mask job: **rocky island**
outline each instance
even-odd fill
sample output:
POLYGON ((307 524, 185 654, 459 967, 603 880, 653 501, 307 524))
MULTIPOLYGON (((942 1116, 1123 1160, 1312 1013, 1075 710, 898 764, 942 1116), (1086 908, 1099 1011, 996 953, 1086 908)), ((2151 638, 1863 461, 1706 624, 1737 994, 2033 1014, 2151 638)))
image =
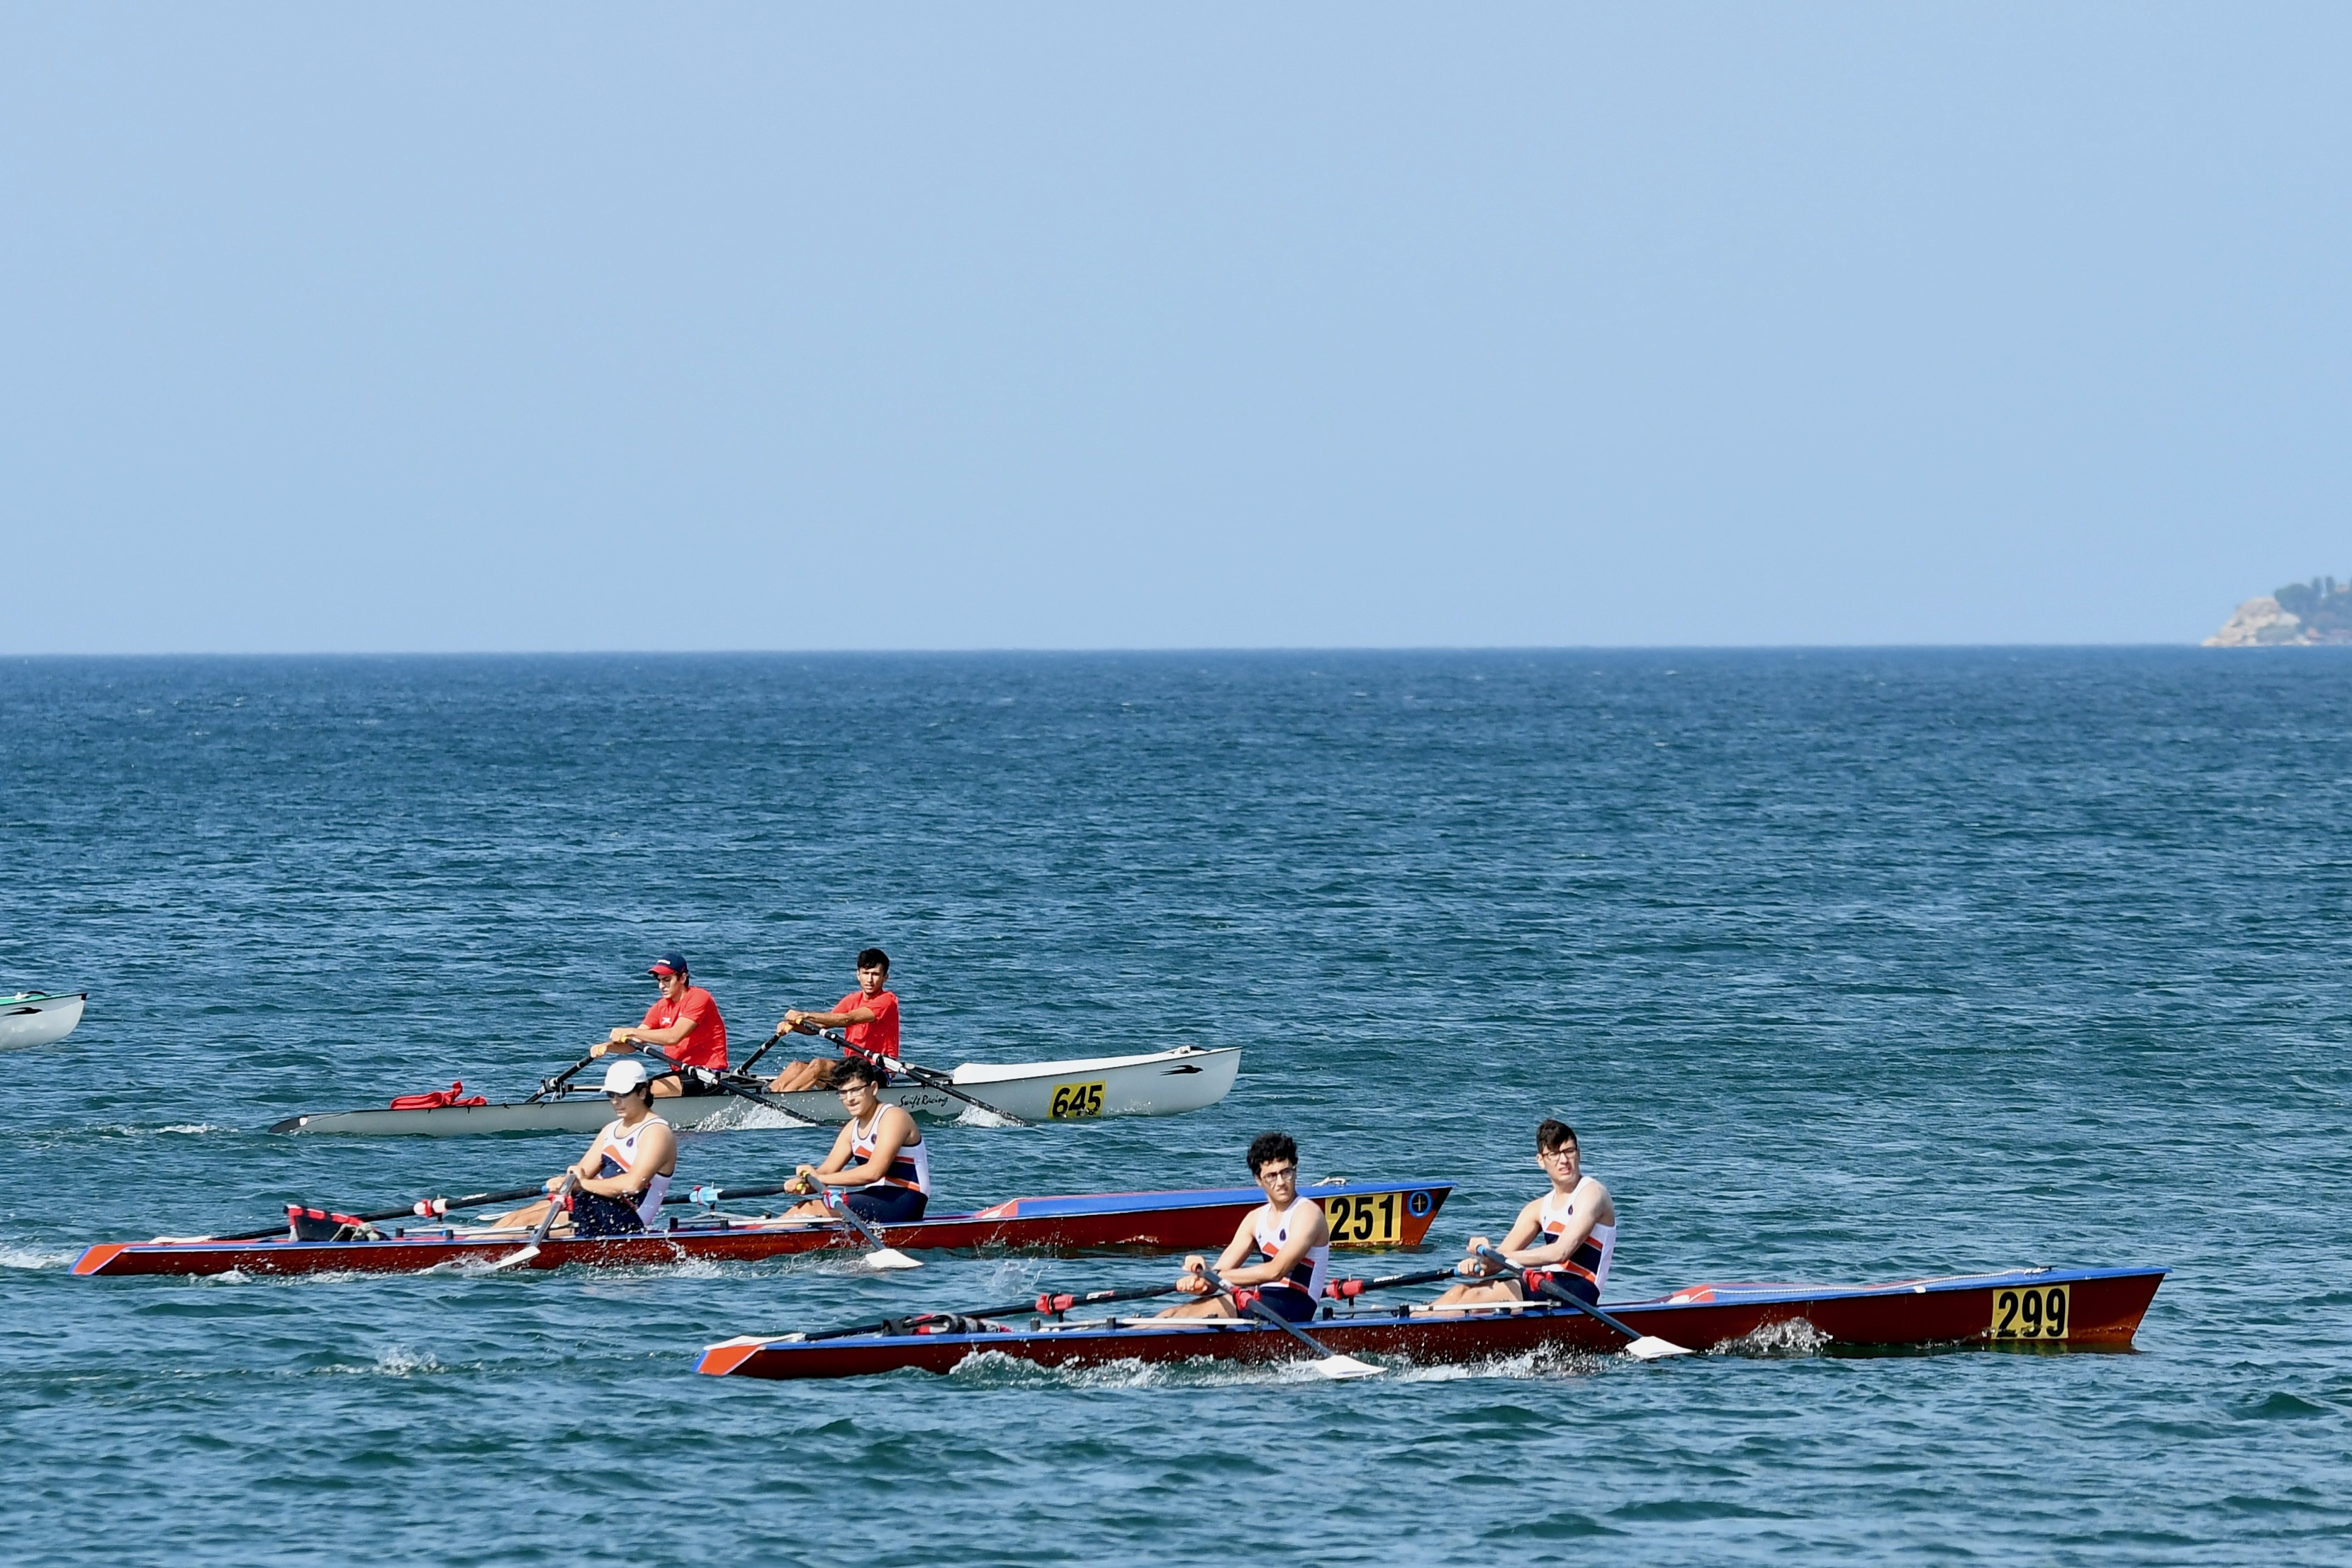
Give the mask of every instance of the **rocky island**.
POLYGON ((2281 587, 2273 595, 2250 599, 2241 604, 2221 630, 2203 642, 2206 647, 2352 644, 2352 583, 2340 584, 2330 575, 2281 587))

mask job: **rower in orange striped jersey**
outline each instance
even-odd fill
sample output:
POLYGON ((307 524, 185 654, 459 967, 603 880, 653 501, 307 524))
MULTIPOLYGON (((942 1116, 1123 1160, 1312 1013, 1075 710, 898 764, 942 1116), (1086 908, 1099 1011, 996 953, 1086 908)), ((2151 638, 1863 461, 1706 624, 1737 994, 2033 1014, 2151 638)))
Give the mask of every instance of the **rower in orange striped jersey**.
MULTIPOLYGON (((887 1081, 887 1071, 869 1058, 854 1057, 837 1065, 833 1078, 848 1119, 827 1158, 819 1165, 800 1164, 793 1190, 814 1192, 820 1186, 843 1189, 841 1201, 864 1218, 878 1224, 906 1224, 922 1217, 930 1188, 929 1151, 910 1115, 901 1107, 882 1102, 881 1090, 887 1081)), ((788 1217, 820 1217, 828 1211, 821 1199, 788 1210, 788 1217)))
MULTIPOLYGON (((1538 1158, 1550 1178, 1550 1191, 1525 1205, 1498 1249, 1507 1260, 1528 1271, 1525 1289, 1517 1279, 1493 1279, 1454 1286, 1429 1305, 1433 1308, 1502 1303, 1540 1295, 1537 1281, 1545 1278, 1588 1302, 1598 1302, 1612 1260, 1617 1231, 1614 1204, 1602 1183, 1581 1171, 1580 1143, 1572 1127, 1548 1118, 1537 1130, 1538 1158)), ((1496 1267, 1477 1252, 1490 1241, 1482 1236, 1470 1238, 1467 1258, 1456 1271, 1472 1277, 1496 1275, 1496 1267)))
POLYGON ((1247 1161, 1268 1201, 1246 1215, 1218 1261, 1216 1271, 1230 1289, 1218 1293, 1208 1281, 1202 1256, 1188 1257, 1177 1288, 1204 1299, 1166 1310, 1160 1317, 1238 1318, 1247 1315, 1246 1301, 1253 1299, 1295 1323, 1313 1318, 1328 1276, 1330 1234, 1322 1204, 1297 1194, 1298 1157, 1295 1142, 1286 1133, 1270 1131, 1255 1138, 1247 1152, 1247 1161))

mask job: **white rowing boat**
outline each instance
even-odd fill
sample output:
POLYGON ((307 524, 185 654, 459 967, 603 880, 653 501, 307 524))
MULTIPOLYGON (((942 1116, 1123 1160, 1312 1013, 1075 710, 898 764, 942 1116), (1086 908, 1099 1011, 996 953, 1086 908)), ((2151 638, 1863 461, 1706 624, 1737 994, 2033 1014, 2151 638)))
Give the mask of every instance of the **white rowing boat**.
MULTIPOLYGON (((1231 1090, 1239 1068, 1240 1047, 1204 1048, 1188 1046, 1152 1054, 1009 1064, 961 1064, 948 1079, 962 1094, 1024 1121, 1039 1123, 1181 1114, 1217 1103, 1231 1090)), ((534 1101, 410 1110, 365 1110, 289 1117, 269 1129, 275 1132, 368 1136, 460 1136, 498 1132, 595 1131, 613 1117, 608 1102, 591 1087, 568 1086, 562 1095, 534 1101)), ((845 1118, 836 1094, 820 1090, 752 1098, 726 1092, 656 1100, 656 1110, 680 1131, 712 1131, 841 1122, 845 1118)), ((881 1095, 924 1120, 986 1122, 987 1115, 943 1089, 898 1079, 881 1095)))
POLYGON ((52 1045, 68 1036, 82 1018, 87 993, 52 994, 38 992, 24 992, 0 997, 0 1051, 52 1045))

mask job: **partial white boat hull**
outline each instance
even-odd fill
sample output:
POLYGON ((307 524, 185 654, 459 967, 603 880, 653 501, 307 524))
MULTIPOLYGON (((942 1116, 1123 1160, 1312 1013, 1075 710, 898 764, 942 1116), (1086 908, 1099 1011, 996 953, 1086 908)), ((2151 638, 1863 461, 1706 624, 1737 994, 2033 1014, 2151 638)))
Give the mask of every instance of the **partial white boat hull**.
POLYGON ((82 1017, 87 994, 24 993, 0 998, 0 1051, 52 1045, 70 1035, 82 1017))
MULTIPOLYGON (((1241 1047, 1185 1047, 1145 1055, 998 1065, 962 1064, 950 1076, 956 1089, 992 1109, 1030 1122, 1076 1121, 1111 1117, 1177 1115, 1214 1104, 1229 1094, 1237 1076, 1241 1047)), ((601 1095, 584 1091, 541 1102, 446 1107, 415 1110, 370 1110, 289 1117, 270 1128, 276 1132, 367 1136, 463 1136, 500 1132, 594 1131, 612 1119, 609 1104, 601 1095)), ((704 1132, 791 1126, 791 1120, 766 1106, 733 1094, 657 1100, 656 1110, 680 1130, 704 1132)), ((883 1099, 926 1121, 982 1119, 969 1104, 937 1089, 902 1079, 883 1091, 883 1099)), ((771 1096, 774 1103, 806 1120, 837 1124, 845 1119, 838 1097, 829 1090, 771 1096)))

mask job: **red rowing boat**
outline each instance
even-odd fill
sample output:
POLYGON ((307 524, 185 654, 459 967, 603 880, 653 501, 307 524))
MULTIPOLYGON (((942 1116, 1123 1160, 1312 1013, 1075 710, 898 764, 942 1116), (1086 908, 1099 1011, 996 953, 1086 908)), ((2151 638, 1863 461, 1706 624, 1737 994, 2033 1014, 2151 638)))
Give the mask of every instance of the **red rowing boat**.
MULTIPOLYGON (((2143 1268, 2095 1270, 2040 1269, 1854 1287, 1738 1284, 1695 1286, 1659 1299, 1610 1305, 1608 1310, 1633 1331, 1696 1350, 1990 1345, 2116 1348, 2128 1346, 2166 1271, 2143 1268)), ((1083 1367, 1123 1362, 1167 1363, 1202 1358, 1254 1363, 1294 1361, 1309 1353, 1291 1336, 1262 1322, 1142 1319, 971 1331, 739 1339, 708 1348, 698 1365, 702 1373, 783 1379, 855 1376, 913 1369, 945 1374, 971 1356, 995 1353, 1051 1367, 1083 1367)), ((1466 1364, 1542 1352, 1610 1353, 1628 1342, 1595 1319, 1566 1305, 1542 1304, 1462 1310, 1327 1309, 1305 1331, 1333 1353, 1415 1364, 1466 1364)))
MULTIPOLYGON (((901 1250, 1015 1251, 1062 1254, 1117 1250, 1174 1252, 1221 1248, 1265 1194, 1252 1187, 1013 1199, 974 1212, 928 1216, 911 1224, 877 1226, 889 1245, 901 1250)), ((333 1271, 398 1273, 497 1264, 519 1252, 529 1239, 523 1232, 412 1226, 375 1238, 329 1241, 174 1239, 92 1245, 74 1265, 80 1275, 290 1275, 333 1271)), ((515 1262, 532 1268, 665 1265, 698 1258, 740 1262, 829 1248, 861 1248, 863 1240, 839 1222, 716 1214, 674 1219, 664 1228, 627 1237, 541 1240, 533 1256, 515 1262)), ((1420 1246, 1454 1185, 1449 1182, 1358 1183, 1328 1183, 1306 1191, 1323 1204, 1337 1246, 1382 1249, 1420 1246)))

